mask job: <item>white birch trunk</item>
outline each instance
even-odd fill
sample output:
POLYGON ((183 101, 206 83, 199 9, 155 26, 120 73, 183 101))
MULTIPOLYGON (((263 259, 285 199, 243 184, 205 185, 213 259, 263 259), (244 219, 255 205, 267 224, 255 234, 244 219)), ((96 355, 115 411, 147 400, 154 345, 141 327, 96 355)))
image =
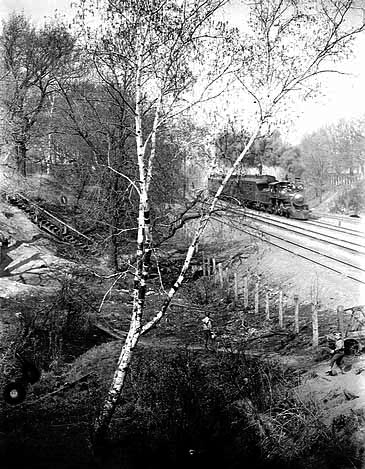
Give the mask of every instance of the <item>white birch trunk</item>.
POLYGON ((187 251, 186 257, 178 278, 170 289, 166 298, 157 314, 142 327, 141 322, 144 307, 145 285, 145 269, 142 270, 141 265, 144 253, 144 242, 146 241, 145 214, 148 209, 148 195, 146 191, 146 181, 144 161, 145 151, 145 146, 143 145, 141 119, 140 98, 140 74, 137 72, 136 113, 136 132, 137 152, 140 175, 140 201, 138 222, 137 249, 133 310, 129 333, 122 349, 109 391, 95 424, 94 433, 94 445, 102 442, 106 434, 118 401, 123 389, 127 372, 131 362, 134 349, 141 335, 145 333, 158 323, 165 314, 176 292, 182 284, 200 238, 206 227, 224 187, 252 145, 260 130, 262 121, 258 125, 241 154, 223 180, 215 195, 207 213, 201 217, 200 222, 190 246, 187 251))
POLYGON ((94 432, 94 444, 97 445, 102 442, 106 434, 117 404, 118 399, 124 386, 126 376, 132 357, 134 349, 140 336, 141 322, 144 307, 146 274, 143 261, 145 236, 146 235, 145 224, 146 219, 145 215, 148 210, 148 195, 146 189, 146 183, 144 157, 145 157, 145 146, 143 142, 141 108, 141 76, 143 47, 142 44, 139 48, 136 78, 136 93, 135 118, 137 157, 139 172, 140 199, 139 204, 136 259, 134 279, 132 319, 131 317, 130 328, 127 337, 120 354, 116 370, 113 377, 108 393, 101 410, 95 423, 94 432))

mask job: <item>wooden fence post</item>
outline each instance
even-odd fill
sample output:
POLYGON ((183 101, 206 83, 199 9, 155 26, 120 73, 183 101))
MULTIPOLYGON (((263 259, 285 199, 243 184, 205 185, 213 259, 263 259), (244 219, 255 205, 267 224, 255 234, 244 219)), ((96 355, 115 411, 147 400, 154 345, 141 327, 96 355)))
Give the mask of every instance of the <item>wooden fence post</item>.
POLYGON ((341 305, 340 304, 337 308, 337 327, 341 334, 341 338, 344 339, 344 320, 343 316, 344 312, 344 307, 341 305))
POLYGON ((269 292, 266 292, 265 297, 265 310, 266 320, 269 320, 270 318, 270 314, 269 297, 269 292))
POLYGON ((313 337, 313 341, 312 343, 313 347, 318 347, 319 341, 318 321, 318 307, 317 303, 313 303, 312 306, 312 319, 313 337))
POLYGON ((230 275, 230 271, 228 267, 226 267, 226 269, 224 271, 224 279, 225 285, 227 289, 227 291, 230 287, 230 281, 229 283, 230 275))
POLYGON ((246 275, 244 278, 244 307, 247 308, 248 308, 248 278, 246 275))
POLYGON ((212 274, 212 258, 208 257, 207 260, 207 274, 210 278, 212 274))
POLYGON ((237 272, 234 272, 234 298, 236 304, 238 301, 238 277, 237 272))
POLYGON ((230 294, 231 286, 229 281, 230 275, 230 271, 228 267, 227 266, 223 273, 224 274, 223 279, 223 286, 225 291, 225 295, 227 299, 230 299, 230 294))
POLYGON ((259 312, 259 282, 256 282, 255 287, 255 314, 258 314, 259 312))
POLYGON ((282 328, 283 328, 283 293, 281 289, 279 292, 279 327, 282 328))
POLYGON ((221 263, 218 264, 218 268, 219 278, 220 286, 222 289, 224 285, 223 272, 223 268, 221 263))
POLYGON ((294 317, 295 333, 298 334, 299 334, 299 296, 298 294, 294 294, 294 317))

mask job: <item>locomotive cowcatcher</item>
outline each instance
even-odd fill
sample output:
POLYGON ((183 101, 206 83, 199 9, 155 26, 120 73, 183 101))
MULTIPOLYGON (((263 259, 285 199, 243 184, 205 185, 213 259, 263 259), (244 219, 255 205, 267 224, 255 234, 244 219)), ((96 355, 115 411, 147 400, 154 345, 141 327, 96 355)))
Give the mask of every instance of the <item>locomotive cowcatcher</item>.
MULTIPOLYGON (((303 185, 298 181, 294 182, 286 180, 278 181, 274 176, 268 175, 247 175, 241 176, 235 175, 231 177, 222 193, 222 199, 254 209, 293 218, 307 220, 309 215, 309 211, 308 206, 305 202, 304 189, 303 185)), ((208 189, 211 194, 214 194, 223 180, 223 176, 217 175, 209 177, 208 184, 208 189)))

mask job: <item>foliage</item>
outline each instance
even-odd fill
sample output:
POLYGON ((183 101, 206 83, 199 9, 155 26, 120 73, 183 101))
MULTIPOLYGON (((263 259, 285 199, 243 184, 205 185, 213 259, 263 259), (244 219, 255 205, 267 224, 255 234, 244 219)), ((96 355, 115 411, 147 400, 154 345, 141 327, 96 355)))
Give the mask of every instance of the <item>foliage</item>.
POLYGON ((26 163, 27 147, 32 137, 32 133, 42 113, 46 109, 48 98, 57 91, 59 84, 70 71, 70 64, 73 58, 75 44, 75 40, 64 25, 50 23, 37 30, 23 13, 19 14, 13 13, 7 21, 3 21, 3 28, 1 37, 2 59, 2 69, 5 73, 5 92, 2 98, 8 123, 7 136, 14 148, 16 163, 18 172, 24 176, 27 172, 26 163))
POLYGON ((330 171, 330 152, 326 145, 323 145, 323 130, 315 134, 304 137, 301 142, 300 148, 303 164, 306 169, 304 175, 307 187, 315 192, 316 197, 321 197, 323 192, 324 192, 327 181, 328 174, 330 171))
POLYGON ((354 187, 347 190, 342 191, 334 200, 329 208, 331 213, 340 213, 355 214, 357 215, 365 209, 365 183, 361 182, 354 187))
MULTIPOLYGON (((319 403, 302 401, 295 393, 297 378, 289 370, 285 371, 277 362, 253 357, 243 351, 236 353, 207 353, 184 350, 157 350, 150 347, 141 347, 136 353, 112 428, 110 443, 99 456, 101 466, 151 469, 155 467, 226 467, 230 469, 241 467, 297 469, 322 469, 359 467, 352 437, 359 427, 359 420, 353 416, 339 415, 328 428, 321 420, 322 412, 319 403)), ((1 409, 1 430, 7 433, 9 449, 13 449, 13 458, 31 456, 35 465, 56 460, 60 467, 67 466, 71 457, 75 465, 90 467, 94 461, 87 448, 92 421, 102 400, 102 394, 115 365, 117 346, 94 348, 87 356, 78 358, 78 375, 67 379, 71 382, 76 378, 74 386, 54 395, 46 395, 61 386, 60 377, 51 372, 47 373, 31 394, 29 405, 1 409), (77 376, 86 378, 77 382, 77 376), (99 369, 98 377, 94 372, 99 369)), ((1 446, 0 452, 3 462, 5 447, 1 446)))
MULTIPOLYGON (((295 467, 300 468, 331 467, 331 461, 337 461, 340 467, 347 462, 354 448, 350 445, 346 447, 342 443, 347 439, 344 432, 333 432, 321 422, 316 405, 305 403, 294 397, 292 390, 296 383, 295 378, 281 369, 276 363, 252 358, 244 353, 219 353, 212 357, 204 357, 197 353, 186 351, 148 351, 148 357, 142 349, 136 356, 112 432, 113 439, 121 440, 121 444, 134 447, 133 455, 139 465, 157 464, 168 467, 191 464, 208 465, 212 467, 238 467, 245 462, 256 467, 295 467), (124 423, 119 427, 118 419, 124 423)), ((349 422, 354 432, 356 426, 355 422, 349 422)))
MULTIPOLYGON (((246 157, 242 163, 241 171, 244 172, 246 167, 256 167, 261 171, 263 165, 270 166, 279 166, 287 171, 290 176, 299 177, 303 171, 300 160, 300 156, 299 152, 296 148, 284 143, 278 130, 266 134, 264 133, 256 138, 246 157)), ((243 129, 239 130, 236 129, 234 123, 230 121, 225 129, 220 132, 215 140, 216 156, 221 163, 226 166, 230 166, 242 151, 249 140, 249 132, 243 129)))
POLYGON ((314 132, 305 136, 302 140, 298 148, 305 168, 305 178, 319 186, 324 186, 328 179, 328 174, 339 174, 348 173, 351 175, 356 171, 363 168, 364 160, 364 154, 363 147, 364 137, 363 122, 360 120, 347 121, 343 119, 335 123, 325 126, 314 132))
POLYGON ((93 331, 92 327, 95 315, 93 304, 95 305, 96 300, 80 278, 76 276, 66 274, 62 281, 59 289, 54 296, 42 298, 40 302, 31 298, 17 306, 18 316, 18 328, 13 334, 13 340, 12 347, 23 355, 35 360, 41 368, 45 369, 71 359, 89 346, 93 331))

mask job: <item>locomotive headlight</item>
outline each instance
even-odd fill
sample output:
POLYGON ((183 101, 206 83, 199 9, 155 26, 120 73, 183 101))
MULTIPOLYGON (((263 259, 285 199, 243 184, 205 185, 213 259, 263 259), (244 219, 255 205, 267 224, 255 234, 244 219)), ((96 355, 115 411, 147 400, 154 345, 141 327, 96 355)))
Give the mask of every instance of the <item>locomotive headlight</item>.
POLYGON ((298 205, 303 205, 304 201, 304 196, 302 194, 296 193, 293 198, 293 202, 294 204, 300 206, 298 205))

